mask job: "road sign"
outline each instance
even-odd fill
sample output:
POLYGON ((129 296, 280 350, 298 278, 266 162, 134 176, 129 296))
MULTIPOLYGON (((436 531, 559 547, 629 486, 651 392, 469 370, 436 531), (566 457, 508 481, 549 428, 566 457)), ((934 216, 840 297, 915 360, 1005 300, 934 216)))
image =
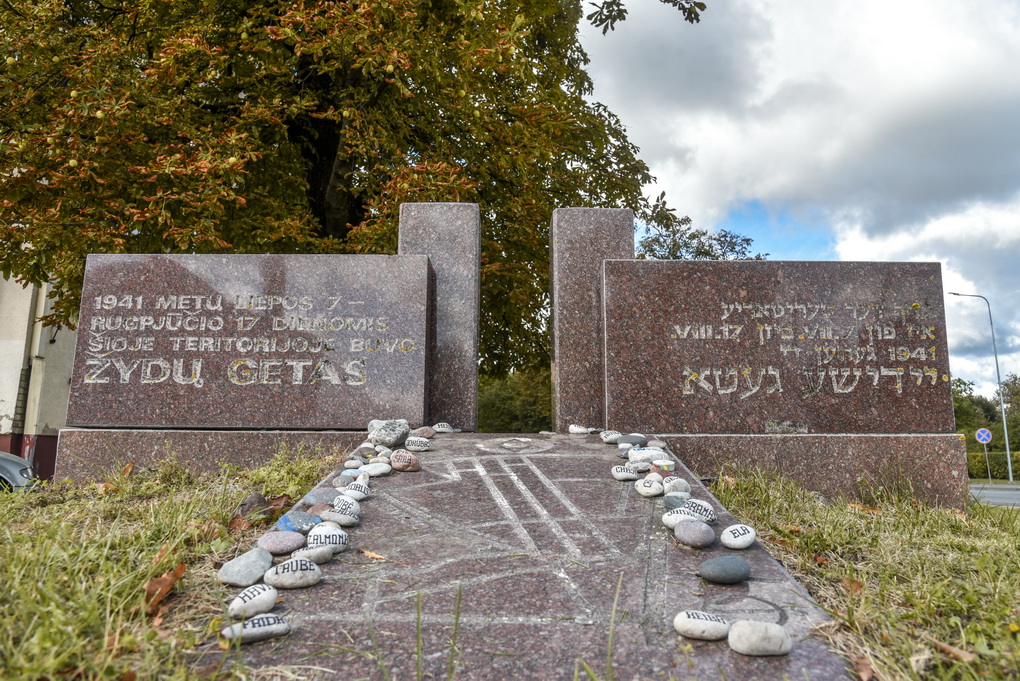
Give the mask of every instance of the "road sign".
POLYGON ((975 437, 978 442, 985 444, 991 442, 992 438, 992 434, 990 430, 986 428, 981 428, 975 433, 975 437))

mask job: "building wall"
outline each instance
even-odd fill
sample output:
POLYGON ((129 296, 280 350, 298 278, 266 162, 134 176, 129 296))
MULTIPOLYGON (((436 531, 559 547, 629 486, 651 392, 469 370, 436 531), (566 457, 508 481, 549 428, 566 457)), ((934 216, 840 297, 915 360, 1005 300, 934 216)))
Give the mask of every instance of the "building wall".
POLYGON ((15 282, 0 279, 0 450, 12 452, 29 460, 42 477, 51 477, 54 469, 57 436, 60 428, 64 428, 76 333, 70 330, 43 326, 35 320, 50 311, 45 291, 36 287, 23 287, 15 282))

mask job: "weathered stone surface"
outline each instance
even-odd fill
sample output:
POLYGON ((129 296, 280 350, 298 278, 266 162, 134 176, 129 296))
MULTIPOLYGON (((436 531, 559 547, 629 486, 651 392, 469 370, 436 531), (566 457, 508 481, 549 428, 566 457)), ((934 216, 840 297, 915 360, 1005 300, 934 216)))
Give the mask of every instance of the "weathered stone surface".
POLYGON ((315 562, 306 558, 292 558, 268 570, 264 577, 265 583, 277 588, 292 589, 304 588, 317 584, 323 577, 321 570, 315 562))
POLYGON ((744 558, 728 555, 708 559, 701 564, 698 569, 698 574, 706 580, 718 584, 735 584, 746 580, 750 575, 750 565, 744 558))
POLYGON ((66 423, 74 426, 328 429, 361 428, 370 417, 407 418, 416 426, 424 423, 427 350, 429 346, 430 267, 427 256, 275 255, 89 255, 86 264, 80 322, 66 423))
POLYGON ((267 612, 273 608, 278 597, 278 593, 275 587, 265 584, 256 584, 247 588, 231 601, 228 607, 228 614, 234 618, 249 618, 267 612))
POLYGON ((430 416, 443 418, 462 430, 473 431, 477 428, 477 372, 480 307, 480 215, 478 205, 465 203, 409 203, 400 205, 398 251, 401 255, 420 254, 429 256, 434 273, 435 307, 435 343, 430 364, 428 403, 430 416))
POLYGON ((954 429, 940 265, 936 263, 800 262, 759 261, 721 262, 608 260, 605 264, 605 315, 614 323, 605 327, 607 424, 664 433, 948 433, 954 429))
POLYGON ((601 275, 602 261, 606 258, 632 258, 634 253, 634 220, 632 211, 623 209, 561 208, 553 212, 551 232, 553 335, 553 376, 556 431, 565 433, 572 422, 605 427, 601 275))
POLYGON ((685 610, 678 613, 673 620, 674 627, 677 632, 685 637, 703 640, 720 640, 727 637, 730 626, 728 621, 724 618, 714 614, 691 610, 685 610))
POLYGON ((728 634, 728 645, 736 652, 750 656, 772 656, 785 655, 790 652, 793 646, 792 638, 779 623, 750 620, 737 620, 731 624, 728 634))
POLYGON ((272 564, 272 555, 268 550, 256 547, 224 564, 219 570, 217 574, 218 581, 235 586, 248 587, 259 581, 272 564))
MULTIPOLYGON (((365 612, 370 612, 378 646, 395 679, 416 676, 416 622, 421 620, 422 651, 448 651, 459 585, 462 591, 456 677, 472 681, 572 678, 578 657, 595 666, 604 660, 617 580, 624 574, 618 601, 612 660, 618 679, 686 678, 770 681, 783 678, 845 680, 844 664, 812 630, 827 619, 806 593, 760 545, 739 553, 751 564, 755 578, 731 587, 706 583, 694 573, 703 559, 731 552, 719 545, 697 550, 679 549, 658 524, 661 502, 641 498, 626 484, 612 480, 607 470, 618 461, 615 450, 594 436, 461 434, 436 438, 429 465, 413 475, 397 474, 378 482, 353 541, 367 553, 348 553, 321 567, 326 578, 314 588, 288 592, 279 612, 295 613, 295 630, 284 646, 254 646, 243 651, 244 662, 258 667, 313 663, 324 668, 322 678, 379 678, 379 661, 363 654, 374 647, 365 627, 365 612), (718 614, 728 620, 753 619, 781 622, 798 643, 787 656, 750 658, 733 653, 725 643, 696 643, 693 655, 684 652, 671 623, 681 609, 718 614), (330 632, 350 632, 341 649, 330 632), (421 597, 422 619, 417 618, 418 593, 421 597)), ((446 678, 448 655, 421 655, 423 677, 446 678)), ((697 497, 711 500, 710 493, 680 464, 677 472, 692 483, 697 497)), ((738 522, 720 508, 720 528, 738 522)))
POLYGON ((306 545, 306 536, 300 532, 281 530, 269 532, 261 536, 257 541, 258 547, 264 549, 274 555, 283 555, 288 554, 297 549, 306 545))

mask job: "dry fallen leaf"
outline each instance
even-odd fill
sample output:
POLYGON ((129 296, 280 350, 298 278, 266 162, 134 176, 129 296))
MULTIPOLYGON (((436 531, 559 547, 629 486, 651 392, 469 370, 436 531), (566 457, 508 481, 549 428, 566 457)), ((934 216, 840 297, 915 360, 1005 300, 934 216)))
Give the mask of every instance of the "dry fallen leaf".
POLYGON ((185 563, 181 562, 171 571, 166 572, 160 577, 151 578, 144 586, 146 596, 147 614, 154 614, 162 601, 181 577, 182 577, 186 569, 185 563))
POLYGON ((120 492, 120 488, 113 484, 109 482, 105 482, 97 484, 97 490, 100 495, 106 495, 112 493, 120 492))
POLYGON ((381 560, 397 564, 402 564, 397 561, 394 561, 374 552, 364 549, 356 549, 361 553, 367 557, 374 560, 381 560))
POLYGON ((861 681, 870 681, 874 676, 874 669, 869 658, 865 657, 852 657, 851 662, 861 681))
POLYGON ((816 565, 821 566, 829 562, 829 561, 825 556, 816 555, 814 558, 816 565))
POLYGON ((228 522, 228 529, 231 533, 242 532, 251 528, 251 523, 245 518, 239 515, 236 515, 228 522))
POLYGON ((203 522, 193 521, 188 524, 188 527, 193 527, 199 529, 199 537, 201 541, 208 541, 223 535, 222 529, 216 521, 210 518, 203 522))
POLYGON ((959 661, 966 662, 973 662, 977 657, 974 653, 969 652, 937 640, 929 635, 925 635, 925 638, 933 644, 943 653, 959 661))
POLYGON ((133 471, 135 467, 134 462, 129 462, 122 468, 122 476, 126 477, 130 476, 133 471))
POLYGON ((858 503, 852 502, 848 504, 850 508, 866 513, 874 514, 878 514, 882 512, 879 508, 858 503))
POLYGON ((853 579, 845 578, 840 581, 840 585, 852 594, 858 594, 863 588, 863 584, 857 580, 853 579))

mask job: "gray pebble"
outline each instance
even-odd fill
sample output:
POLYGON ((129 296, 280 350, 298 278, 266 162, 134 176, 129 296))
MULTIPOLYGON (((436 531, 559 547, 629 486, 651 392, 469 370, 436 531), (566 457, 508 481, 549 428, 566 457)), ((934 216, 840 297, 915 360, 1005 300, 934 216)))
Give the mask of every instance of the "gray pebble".
POLYGON ((746 560, 737 556, 721 556, 704 561, 699 567, 698 575, 710 582, 721 584, 735 584, 746 580, 750 575, 750 566, 746 560))
POLYGON ((690 497, 690 493, 674 492, 666 492, 663 500, 665 510, 671 510, 677 508, 681 508, 690 497))
MULTIPOLYGON (((712 545, 716 539, 714 530, 709 526, 696 518, 690 517, 685 518, 681 517, 676 522, 673 529, 674 535, 679 542, 687 546, 694 548, 705 548, 712 545)), ((677 512, 682 512, 687 509, 677 509, 677 512)))
POLYGON ((712 523, 716 521, 717 516, 712 506, 707 502, 693 498, 686 501, 684 507, 696 514, 701 520, 707 523, 712 523))
POLYGON ((294 531, 272 531, 263 535, 258 540, 257 545, 274 555, 283 555, 288 554, 304 546, 306 542, 305 535, 294 531))
POLYGON ((291 531, 306 534, 316 525, 321 522, 321 518, 310 513, 292 510, 282 516, 276 523, 276 529, 284 531, 291 531))
POLYGON ((224 564, 217 573, 217 578, 220 582, 234 586, 247 587, 257 583, 272 565, 272 555, 267 549, 256 547, 224 564))
POLYGON ((389 474, 392 469, 390 465, 386 463, 371 463, 362 467, 359 471, 367 474, 371 477, 377 477, 389 474))
POLYGON ((664 479, 664 487, 667 492, 682 492, 690 494, 691 490, 690 484, 683 478, 676 476, 670 476, 664 479))
POLYGON ((614 466, 611 470, 612 477, 619 481, 627 481, 636 480, 639 478, 639 474, 631 468, 627 466, 614 466))
POLYGON ((632 434, 620 436, 617 440, 617 444, 630 444, 639 447, 645 447, 649 441, 644 435, 633 433, 632 434))
POLYGON ((315 488, 306 495, 302 501, 306 503, 310 506, 319 503, 332 504, 333 501, 341 492, 334 487, 320 486, 315 488))
POLYGON ((267 571, 264 577, 265 583, 278 588, 291 589, 308 587, 318 583, 322 578, 322 572, 316 563, 306 558, 293 558, 279 564, 267 571))
POLYGON ((313 547, 308 547, 298 550, 291 554, 291 558, 301 558, 310 560, 319 565, 325 564, 332 560, 334 554, 333 547, 325 545, 318 545, 313 547))
POLYGON ((771 656, 784 655, 790 652, 794 641, 781 625, 774 623, 749 620, 737 620, 731 624, 728 636, 728 643, 731 649, 740 654, 751 656, 771 656))
POLYGON ((609 444, 617 444, 618 438, 622 435, 619 431, 613 430, 604 430, 600 435, 600 437, 604 443, 609 444))

